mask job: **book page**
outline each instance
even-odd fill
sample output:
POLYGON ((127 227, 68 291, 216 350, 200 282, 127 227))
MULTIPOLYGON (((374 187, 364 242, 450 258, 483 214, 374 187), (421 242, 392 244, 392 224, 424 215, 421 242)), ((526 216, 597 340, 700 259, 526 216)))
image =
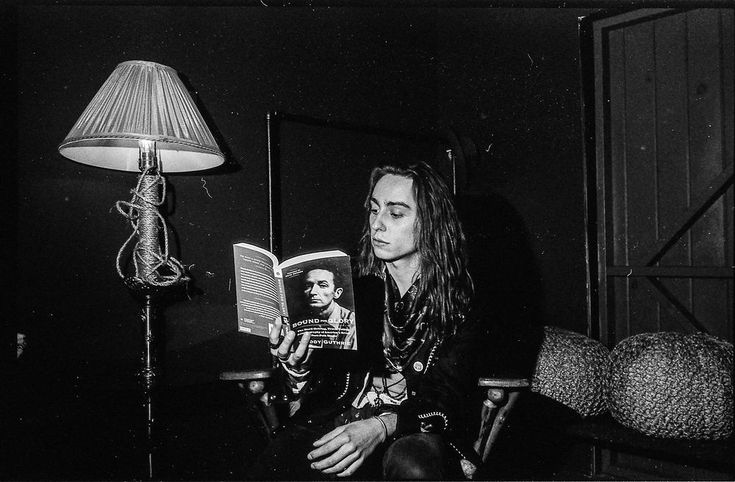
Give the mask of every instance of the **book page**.
POLYGON ((267 337, 276 317, 281 315, 281 297, 277 280, 274 277, 274 267, 277 261, 273 254, 259 247, 243 243, 233 245, 238 322, 238 331, 259 336, 267 337))
POLYGON ((281 263, 281 268, 291 328, 299 335, 307 332, 311 333, 310 347, 357 350, 356 319, 350 257, 339 251, 330 251, 299 256, 281 263))

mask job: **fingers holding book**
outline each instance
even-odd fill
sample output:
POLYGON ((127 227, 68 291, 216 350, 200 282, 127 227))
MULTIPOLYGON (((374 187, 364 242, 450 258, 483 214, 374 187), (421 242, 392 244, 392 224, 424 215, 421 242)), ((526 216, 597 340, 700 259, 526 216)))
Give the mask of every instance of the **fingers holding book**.
POLYGON ((289 330, 284 337, 281 343, 276 351, 276 355, 280 361, 285 362, 289 361, 291 354, 292 350, 292 346, 295 339, 295 332, 289 330))
POLYGON ((293 369, 305 369, 304 365, 307 361, 312 351, 309 347, 310 333, 307 333, 300 338, 295 347, 294 344, 296 336, 294 331, 286 329, 285 335, 281 336, 283 332, 283 321, 281 316, 278 316, 269 334, 269 343, 271 355, 277 358, 282 364, 287 365, 293 369))
MULTIPOLYGON (((283 327, 283 320, 281 316, 276 316, 273 324, 269 332, 269 344, 271 355, 275 357, 279 356, 278 350, 283 344, 284 346, 285 338, 283 335, 284 330, 283 327)), ((287 346, 283 348, 283 353, 287 353, 291 346, 287 346)))
POLYGON ((277 350, 275 355, 278 359, 280 363, 295 371, 303 371, 308 369, 306 365, 310 355, 313 350, 308 347, 311 336, 310 332, 302 335, 295 348, 293 350, 294 341, 296 337, 294 331, 289 331, 283 339, 277 350))
POLYGON ((296 349, 291 356, 291 361, 294 366, 299 365, 304 365, 308 360, 309 356, 314 349, 309 348, 309 342, 311 337, 311 333, 307 333, 302 335, 296 348, 296 349))

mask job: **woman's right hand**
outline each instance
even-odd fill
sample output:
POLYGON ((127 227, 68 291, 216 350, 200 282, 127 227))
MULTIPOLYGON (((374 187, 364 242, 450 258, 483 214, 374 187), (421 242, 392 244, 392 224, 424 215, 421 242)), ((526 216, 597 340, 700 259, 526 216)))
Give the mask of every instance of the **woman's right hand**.
POLYGON ((275 320, 274 324, 269 333, 270 350, 272 355, 278 358, 279 362, 296 371, 308 370, 308 362, 313 349, 308 347, 311 334, 307 332, 303 335, 294 349, 293 347, 296 336, 294 331, 287 329, 285 336, 281 337, 283 329, 283 320, 281 316, 277 316, 275 320))

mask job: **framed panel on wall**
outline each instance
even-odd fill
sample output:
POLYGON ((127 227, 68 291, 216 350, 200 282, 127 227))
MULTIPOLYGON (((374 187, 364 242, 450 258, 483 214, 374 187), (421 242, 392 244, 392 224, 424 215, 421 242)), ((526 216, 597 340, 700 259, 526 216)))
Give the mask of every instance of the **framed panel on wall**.
POLYGON ((456 190, 456 168, 449 142, 441 137, 429 134, 412 134, 376 127, 337 122, 305 116, 271 112, 267 114, 270 191, 270 227, 272 250, 282 256, 289 256, 325 249, 339 249, 351 255, 356 254, 365 219, 364 201, 369 187, 369 174, 374 167, 387 164, 399 164, 406 165, 425 160, 439 171, 456 190))

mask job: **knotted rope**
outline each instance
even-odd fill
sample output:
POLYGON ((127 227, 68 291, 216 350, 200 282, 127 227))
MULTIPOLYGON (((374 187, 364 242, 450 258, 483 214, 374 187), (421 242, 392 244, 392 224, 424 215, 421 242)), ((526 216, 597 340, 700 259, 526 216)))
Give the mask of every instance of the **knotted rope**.
POLYGON ((131 201, 116 201, 116 208, 131 224, 133 231, 118 252, 116 263, 118 273, 121 278, 125 278, 121 265, 123 254, 134 238, 139 238, 133 250, 134 256, 135 276, 148 284, 161 287, 170 286, 188 280, 183 265, 177 260, 169 255, 169 246, 166 222, 157 208, 165 203, 166 185, 164 177, 154 168, 147 168, 140 174, 136 188, 131 190, 132 196, 131 201), (159 227, 163 234, 164 245, 162 252, 159 237, 159 227), (171 274, 164 274, 158 271, 162 268, 168 268, 171 274), (158 198, 158 188, 160 184, 162 192, 160 200, 158 198))

